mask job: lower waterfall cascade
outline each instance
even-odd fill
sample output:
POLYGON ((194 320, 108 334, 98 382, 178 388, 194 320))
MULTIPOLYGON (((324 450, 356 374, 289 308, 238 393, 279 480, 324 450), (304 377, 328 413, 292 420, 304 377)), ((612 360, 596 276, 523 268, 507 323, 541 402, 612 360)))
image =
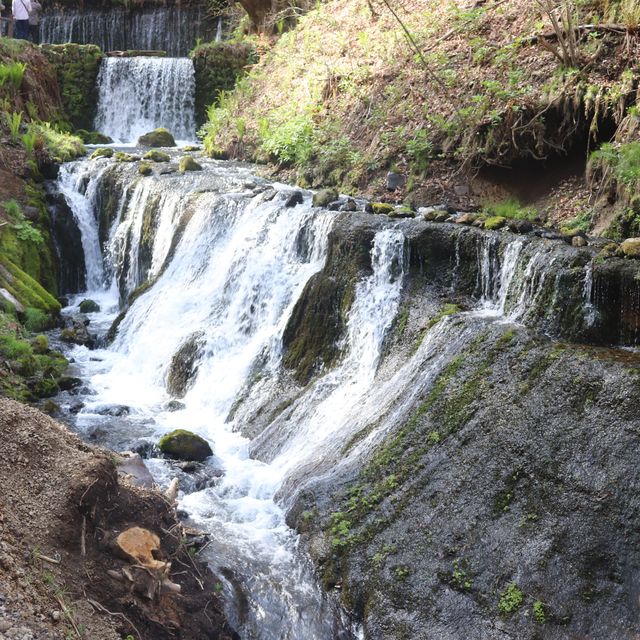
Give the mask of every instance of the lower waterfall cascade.
POLYGON ((99 302, 103 311, 91 316, 91 328, 104 335, 118 312, 125 309, 112 344, 93 350, 78 345, 70 352, 80 376, 88 381, 85 393, 65 398, 75 430, 114 449, 151 448, 160 434, 185 427, 210 441, 214 452, 198 482, 153 453, 146 462, 163 487, 176 475, 181 481, 180 508, 213 538, 206 555, 215 571, 224 576, 227 602, 234 603, 239 588, 247 602, 246 611, 229 606, 229 620, 246 638, 304 640, 357 637, 359 632, 333 598, 323 594, 295 533, 285 524, 286 511, 307 484, 358 465, 395 429, 446 368, 488 323, 538 323, 545 331, 563 333, 537 312, 539 305, 563 305, 566 286, 563 278, 574 277, 584 312, 570 319, 592 329, 599 319, 593 263, 564 245, 533 238, 473 230, 451 225, 451 261, 446 285, 466 294, 470 310, 447 316, 428 328, 415 351, 397 365, 385 365, 385 344, 398 317, 410 272, 421 260, 415 237, 446 228, 416 220, 398 221, 361 213, 350 214, 355 222, 369 227, 368 268, 358 275, 339 345, 341 355, 334 367, 319 372, 306 387, 294 382, 283 364, 283 334, 295 308, 329 260, 331 238, 348 215, 312 208, 310 192, 295 207, 288 206, 293 188, 256 178, 248 167, 206 160, 204 171, 189 175, 159 175, 141 179, 134 166, 105 159, 67 163, 57 181, 81 233, 88 291, 75 293, 65 314, 73 314, 79 300, 89 297, 99 302), (171 390, 172 368, 186 345, 196 354, 182 388, 171 390), (248 426, 254 416, 269 416, 254 435, 248 426))

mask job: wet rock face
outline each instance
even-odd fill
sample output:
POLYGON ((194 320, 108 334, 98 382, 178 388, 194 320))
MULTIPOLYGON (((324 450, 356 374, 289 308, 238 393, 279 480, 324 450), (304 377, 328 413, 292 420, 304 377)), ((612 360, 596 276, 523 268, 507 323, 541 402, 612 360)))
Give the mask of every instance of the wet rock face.
POLYGON ((283 335, 283 345, 285 349, 284 365, 293 370, 297 382, 307 383, 316 372, 334 363, 341 353, 339 342, 345 330, 348 313, 354 298, 356 282, 371 270, 370 252, 377 225, 376 220, 361 213, 338 220, 330 234, 329 251, 325 268, 310 279, 295 306, 283 335))
MULTIPOLYGON (((307 486, 291 514, 309 544, 329 589, 339 584, 342 601, 364 619, 365 638, 379 640, 390 638, 495 640, 504 638, 564 640, 573 637, 630 637, 636 626, 636 589, 630 584, 638 569, 637 432, 640 416, 637 401, 640 360, 636 354, 593 347, 566 347, 535 338, 523 329, 494 324, 479 329, 410 407, 377 445, 332 477, 307 486)), ((406 386, 418 383, 427 373, 418 369, 406 386)))
POLYGON ((47 196, 47 205, 51 218, 51 228, 57 260, 59 267, 59 292, 64 293, 77 293, 86 289, 86 268, 80 232, 71 211, 62 195, 48 191, 47 196))
POLYGON ((168 392, 177 398, 183 398, 190 387, 197 372, 198 365, 198 361, 202 354, 202 350, 204 345, 202 333, 198 332, 185 341, 174 355, 170 365, 166 380, 166 387, 168 392))

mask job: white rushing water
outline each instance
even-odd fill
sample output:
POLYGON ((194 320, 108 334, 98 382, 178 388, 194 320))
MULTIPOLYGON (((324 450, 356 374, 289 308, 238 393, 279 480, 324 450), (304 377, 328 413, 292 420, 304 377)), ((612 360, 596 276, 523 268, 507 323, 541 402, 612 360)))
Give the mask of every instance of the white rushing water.
MULTIPOLYGON (((336 606, 323 596, 306 561, 296 550, 297 537, 285 524, 284 513, 274 498, 288 472, 316 455, 371 385, 378 364, 383 338, 397 312, 404 268, 404 235, 398 231, 380 231, 372 248, 372 274, 359 283, 349 319, 345 361, 304 404, 296 435, 278 460, 269 465, 249 457, 249 442, 227 418, 238 395, 259 371, 261 376, 279 375, 282 334, 293 307, 309 278, 324 265, 328 234, 336 214, 311 210, 309 199, 294 208, 284 208, 285 190, 270 200, 244 193, 226 195, 176 188, 181 179, 141 182, 127 190, 104 251, 109 270, 128 292, 138 281, 133 275, 119 279, 124 268, 122 257, 127 252, 129 270, 137 258, 134 247, 139 240, 142 213, 150 202, 158 203, 152 265, 157 276, 185 210, 188 221, 171 259, 152 288, 132 305, 110 350, 90 351, 78 346, 73 355, 84 374, 90 377, 92 393, 78 417, 78 427, 87 432, 103 422, 102 409, 114 405, 128 407, 127 427, 142 434, 159 434, 182 426, 198 433, 210 440, 216 455, 209 465, 225 472, 216 485, 182 496, 182 505, 197 523, 212 534, 211 561, 219 569, 231 568, 249 600, 245 617, 231 615, 247 638, 306 640, 334 638, 346 627, 336 606), (184 409, 176 412, 165 411, 167 369, 177 349, 196 334, 203 347, 195 382, 184 398, 184 409), (326 421, 324 431, 317 430, 318 419, 326 421)), ((69 197, 88 247, 93 246, 98 231, 89 229, 97 218, 89 205, 96 201, 79 194, 69 197)), ((116 285, 86 294, 98 298, 104 309, 116 310, 116 285)), ((69 167, 60 184, 80 187, 86 163, 69 167)), ((164 461, 151 461, 152 469, 161 480, 168 481, 173 471, 164 461)), ((88 193, 97 187, 89 180, 88 193)), ((87 262, 98 258, 91 252, 87 262)))
POLYGON ((95 129, 122 143, 135 142, 138 137, 158 127, 163 127, 169 130, 178 141, 193 141, 195 137, 195 82, 193 62, 187 58, 142 57, 125 58, 109 57, 102 60, 97 82, 99 95, 95 125, 95 129))

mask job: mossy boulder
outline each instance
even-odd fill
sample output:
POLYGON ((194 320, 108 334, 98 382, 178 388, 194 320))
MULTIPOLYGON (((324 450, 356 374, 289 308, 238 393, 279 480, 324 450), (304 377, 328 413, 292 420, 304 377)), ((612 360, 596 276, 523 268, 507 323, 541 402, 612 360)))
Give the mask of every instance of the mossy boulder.
POLYGON ((496 230, 501 228, 505 226, 507 219, 502 216, 494 216, 486 219, 484 223, 485 229, 490 230, 496 230))
POLYGON ((34 353, 41 355, 46 354, 49 350, 49 343, 48 339, 46 335, 37 335, 32 339, 31 343, 34 353))
POLYGON ((630 258, 639 259, 640 257, 640 238, 628 238, 621 243, 620 248, 622 254, 626 257, 630 258))
POLYGON ((141 162, 138 167, 138 173, 143 176, 148 176, 153 174, 153 170, 151 165, 147 162, 141 162))
POLYGON ((160 451, 171 458, 187 461, 194 461, 203 462, 208 457, 214 454, 208 442, 200 436, 184 429, 177 429, 161 437, 158 444, 160 451))
POLYGON ((106 135, 96 131, 88 131, 84 129, 79 129, 75 131, 75 135, 81 139, 84 144, 96 145, 103 144, 110 144, 114 142, 112 138, 106 135))
POLYGON ((175 147, 176 145, 173 135, 165 128, 158 128, 145 134, 138 139, 138 145, 144 147, 175 147))
POLYGON ((338 192, 333 189, 322 189, 313 195, 312 203, 313 207, 318 207, 323 208, 328 206, 332 202, 338 200, 339 196, 338 192))
POLYGON ((161 151, 157 149, 153 149, 144 154, 143 159, 149 161, 157 163, 168 162, 171 160, 170 155, 165 152, 161 151))
POLYGON ((101 148, 97 149, 91 154, 90 159, 107 158, 112 158, 115 153, 113 149, 109 147, 104 147, 106 148, 101 148))
POLYGON ((179 172, 184 173, 190 171, 200 171, 204 168, 190 155, 186 155, 181 157, 179 161, 179 172))
POLYGON ((100 306, 94 301, 90 299, 86 299, 80 302, 79 307, 80 312, 84 314, 91 313, 100 312, 100 306))

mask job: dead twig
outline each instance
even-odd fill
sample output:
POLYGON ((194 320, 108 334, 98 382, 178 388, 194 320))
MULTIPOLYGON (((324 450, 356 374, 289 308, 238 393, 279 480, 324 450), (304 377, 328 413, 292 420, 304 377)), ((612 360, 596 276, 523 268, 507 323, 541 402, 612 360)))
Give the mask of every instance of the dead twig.
POLYGON ((59 604, 64 614, 67 618, 72 626, 76 634, 77 638, 82 638, 82 635, 69 608, 67 607, 60 596, 55 595, 55 599, 59 604))
POLYGON ((125 620, 131 627, 135 632, 140 640, 142 640, 142 636, 137 628, 131 621, 127 616, 120 612, 112 612, 107 609, 102 605, 96 601, 88 598, 86 598, 87 602, 97 610, 110 616, 119 617, 125 620))
POLYGON ((86 556, 86 540, 85 542, 86 534, 86 516, 83 516, 82 521, 81 531, 80 548, 81 556, 84 557, 86 556))
POLYGON ((60 560, 43 555, 42 554, 38 554, 37 558, 51 564, 60 564, 60 560))

